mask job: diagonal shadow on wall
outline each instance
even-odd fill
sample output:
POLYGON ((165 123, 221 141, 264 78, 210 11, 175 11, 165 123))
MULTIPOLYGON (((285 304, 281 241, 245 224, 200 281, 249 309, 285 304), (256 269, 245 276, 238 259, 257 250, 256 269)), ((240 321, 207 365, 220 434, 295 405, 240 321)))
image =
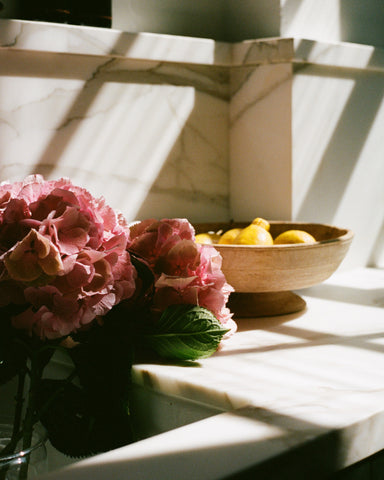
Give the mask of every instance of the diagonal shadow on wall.
MULTIPOLYGON (((326 76, 333 75, 338 78, 353 78, 355 82, 354 86, 323 156, 316 173, 298 211, 297 217, 301 219, 313 218, 313 212, 318 211, 318 205, 322 205, 323 218, 317 219, 323 221, 331 221, 343 197, 353 172, 382 102, 384 91, 384 82, 382 74, 371 72, 366 73, 358 71, 340 70, 332 73, 325 67, 322 73, 326 76), (369 88, 367 88, 366 75, 369 75, 369 88)), ((305 66, 301 73, 305 74, 305 66)))
MULTIPOLYGON (((141 202, 147 203, 147 211, 155 197, 175 206, 175 196, 184 195, 185 204, 191 208, 197 198, 203 208, 195 208, 196 212, 203 212, 212 202, 210 197, 212 190, 206 178, 217 169, 227 169, 223 142, 218 137, 217 118, 221 123, 222 137, 226 138, 226 121, 225 108, 228 98, 228 74, 225 66, 212 69, 210 65, 205 65, 122 58, 129 53, 140 36, 121 33, 109 56, 62 54, 45 52, 1 51, 0 74, 26 78, 32 85, 32 94, 22 106, 20 114, 14 121, 16 131, 22 118, 29 121, 37 109, 37 120, 28 124, 28 135, 23 135, 24 150, 28 150, 29 138, 35 135, 30 162, 16 155, 1 166, 4 178, 19 175, 27 169, 27 173, 38 173, 50 178, 59 174, 71 177, 93 192, 115 200, 115 206, 132 219, 132 211, 142 214, 141 202), (195 152, 193 160, 200 163, 191 174, 191 167, 184 169, 183 183, 179 182, 171 196, 166 191, 168 183, 157 179, 169 176, 169 167, 175 159, 175 151, 186 139, 195 152), (206 151, 211 152, 208 161, 215 165, 207 172, 200 169, 206 151), (40 78, 53 80, 45 91, 37 85, 40 78), (152 185, 156 187, 149 200, 145 196, 152 185), (213 102, 217 111, 212 114, 210 106, 213 102), (205 112, 210 117, 209 124, 204 117, 205 112), (212 127, 216 132, 206 132, 212 127), (201 181, 196 183, 198 173, 201 181), (40 116, 44 121, 39 125, 40 116), (20 171, 16 170, 19 161, 20 171), (200 148, 204 144, 205 152, 200 148)), ((228 188, 225 180, 216 189, 221 217, 228 211, 228 188)), ((157 46, 156 55, 161 57, 168 52, 169 44, 166 39, 157 46)), ((186 43, 185 57, 191 56, 190 44, 186 43)), ((219 178, 225 177, 226 171, 221 172, 219 178)), ((184 205, 180 203, 178 216, 184 205)), ((175 216, 171 208, 169 216, 175 216)), ((23 151, 21 157, 29 155, 23 151)), ((145 48, 145 41, 140 46, 145 48)))

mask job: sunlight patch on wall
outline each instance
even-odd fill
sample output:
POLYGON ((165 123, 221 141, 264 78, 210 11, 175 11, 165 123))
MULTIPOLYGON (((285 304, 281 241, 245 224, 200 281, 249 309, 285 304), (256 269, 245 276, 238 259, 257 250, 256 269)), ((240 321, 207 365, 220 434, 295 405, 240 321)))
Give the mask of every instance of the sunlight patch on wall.
POLYGON ((195 92, 192 87, 127 85, 110 82, 103 85, 85 118, 74 119, 73 125, 68 124, 65 134, 72 138, 50 175, 54 175, 64 165, 76 169, 76 178, 80 181, 86 181, 88 187, 105 196, 111 204, 122 210, 128 218, 133 218, 164 164, 172 147, 178 138, 194 106, 195 92))
MULTIPOLYGON (((293 117, 292 133, 293 137, 293 170, 292 174, 293 186, 293 213, 294 219, 298 216, 304 205, 309 191, 316 189, 315 178, 318 171, 322 168, 321 164, 334 135, 355 83, 354 78, 339 78, 335 75, 328 74, 325 70, 324 76, 318 67, 309 66, 295 74, 293 85, 293 106, 295 113, 293 117)), ((322 206, 322 201, 316 205, 312 205, 318 216, 322 206)), ((346 136, 337 148, 342 149, 343 143, 348 141, 346 136)), ((326 192, 322 190, 317 193, 322 199, 326 192)), ((335 162, 339 161, 336 155, 335 162)), ((348 135, 347 130, 344 135, 348 135)))

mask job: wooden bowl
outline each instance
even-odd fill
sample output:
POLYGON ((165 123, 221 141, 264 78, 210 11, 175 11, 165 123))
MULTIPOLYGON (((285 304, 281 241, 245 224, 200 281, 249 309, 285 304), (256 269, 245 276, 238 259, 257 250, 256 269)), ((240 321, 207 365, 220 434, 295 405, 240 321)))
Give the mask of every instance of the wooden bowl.
MULTIPOLYGON (((290 313, 305 308, 305 303, 300 297, 296 297, 291 291, 313 286, 326 280, 338 267, 346 255, 354 235, 350 230, 324 224, 297 222, 286 222, 270 221, 270 232, 273 238, 286 230, 295 229, 304 230, 313 235, 317 242, 312 244, 298 244, 263 246, 233 245, 214 245, 223 258, 222 268, 228 283, 232 285, 237 293, 249 293, 248 298, 253 299, 251 303, 259 302, 268 304, 278 299, 278 305, 271 309, 267 309, 266 314, 290 313)), ((211 231, 227 230, 233 228, 246 226, 250 223, 210 223, 195 225, 196 233, 211 231)), ((246 298, 244 294, 238 301, 237 311, 244 303, 246 298)), ((233 303, 236 296, 232 294, 230 299, 233 303)))

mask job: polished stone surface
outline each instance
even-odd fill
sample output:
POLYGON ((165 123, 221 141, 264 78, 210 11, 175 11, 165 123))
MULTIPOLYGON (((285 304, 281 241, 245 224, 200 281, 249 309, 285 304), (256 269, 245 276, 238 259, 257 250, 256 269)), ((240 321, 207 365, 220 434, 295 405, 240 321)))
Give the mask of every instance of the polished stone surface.
POLYGON ((66 176, 89 189, 95 195, 103 195, 114 208, 121 210, 129 220, 151 217, 187 217, 191 222, 245 220, 260 216, 277 220, 299 220, 334 224, 354 230, 355 240, 343 267, 384 266, 384 193, 382 182, 384 164, 378 152, 384 149, 383 128, 384 50, 367 45, 322 42, 297 38, 274 38, 233 43, 214 42, 208 39, 122 32, 115 30, 1 19, 0 27, 0 179, 18 180, 33 172, 52 178, 66 176))
POLYGON ((304 292, 308 307, 301 316, 239 321, 239 332, 226 343, 220 352, 193 368, 161 365, 137 365, 135 375, 138 413, 144 415, 143 436, 159 434, 122 449, 82 462, 65 473, 50 478, 124 478, 127 470, 131 479, 168 478, 220 478, 250 466, 257 468, 260 478, 271 471, 283 479, 283 470, 303 478, 340 469, 384 448, 383 287, 383 269, 350 270, 351 266, 384 265, 384 241, 383 138, 384 50, 370 46, 326 42, 295 38, 255 40, 232 44, 203 39, 149 34, 136 34, 86 27, 0 20, 0 179, 18 180, 33 172, 52 178, 66 175, 122 211, 129 219, 180 215, 194 221, 244 220, 258 216, 283 220, 293 219, 331 223, 354 230, 355 238, 341 272, 322 285, 304 292))
POLYGON ((168 479, 221 479, 251 467, 259 478, 320 478, 360 461, 384 448, 384 312, 384 270, 361 269, 336 274, 323 284, 300 292, 307 302, 307 309, 300 315, 238 320, 239 330, 215 355, 192 366, 145 364, 136 365, 134 369, 134 383, 143 390, 138 397, 135 413, 143 420, 144 429, 151 408, 157 408, 156 416, 163 419, 151 433, 164 432, 131 445, 81 462, 53 475, 55 479, 116 478, 140 479, 147 478, 168 479), (168 413, 180 409, 186 413, 171 421, 173 430, 165 432, 168 413))
POLYGON ((306 37, 297 37, 289 36, 274 38, 254 39, 231 43, 214 41, 210 39, 155 34, 143 32, 137 33, 101 28, 16 20, 0 19, 0 48, 4 49, 101 56, 106 57, 137 59, 152 61, 172 62, 192 64, 225 66, 258 65, 267 63, 300 62, 352 68, 366 68, 384 70, 384 50, 368 44, 364 45, 341 42, 332 42, 311 40, 306 37))
MULTIPOLYGON (((107 30, 3 20, 1 24, 0 73, 0 136, 2 144, 0 156, 0 179, 18 180, 31 173, 40 173, 49 178, 66 176, 98 196, 102 194, 113 207, 122 211, 128 219, 155 217, 192 217, 198 211, 202 219, 229 218, 228 184, 228 73, 219 68, 212 70, 203 65, 137 60, 132 52, 129 59, 109 55, 109 40, 114 41, 120 33, 107 30)), ((149 44, 141 50, 140 57, 149 51, 167 52, 170 39, 149 37, 149 44)), ((178 44, 184 54, 201 50, 190 40, 185 48, 178 44)), ((177 49, 171 48, 171 60, 178 58, 177 49)), ((161 56, 162 60, 167 59, 167 54, 161 56)))

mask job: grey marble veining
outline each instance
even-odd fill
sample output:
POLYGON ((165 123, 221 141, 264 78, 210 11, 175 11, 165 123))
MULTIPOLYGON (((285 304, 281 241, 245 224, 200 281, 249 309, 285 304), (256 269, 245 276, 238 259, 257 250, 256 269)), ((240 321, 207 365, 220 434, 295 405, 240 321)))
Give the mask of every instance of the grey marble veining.
POLYGON ((114 30, 6 20, 0 21, 0 137, 2 141, 0 173, 2 179, 19 179, 35 171, 49 177, 68 176, 123 211, 129 220, 151 216, 184 216, 195 222, 229 220, 246 221, 257 216, 281 220, 298 220, 332 223, 354 230, 355 239, 344 266, 384 265, 382 163, 379 152, 384 148, 382 135, 383 115, 384 50, 368 45, 323 42, 298 38, 271 38, 232 43, 215 42, 207 39, 121 32, 114 30))
MULTIPOLYGON (((376 265, 384 266, 384 200, 383 179, 384 69, 383 50, 367 46, 283 38, 228 44, 207 40, 38 23, 0 20, 0 179, 18 180, 31 173, 42 173, 48 178, 67 176, 96 195, 103 195, 112 206, 124 212, 128 219, 179 215, 194 221, 245 219, 256 217, 321 221, 354 229, 355 238, 347 260, 352 265, 365 265, 374 258, 376 265)), ((165 470, 182 465, 183 480, 202 457, 201 469, 215 478, 260 463, 259 477, 267 475, 270 462, 280 455, 288 455, 288 473, 312 475, 317 464, 327 473, 345 467, 383 448, 383 277, 380 269, 338 277, 305 293, 309 308, 303 316, 243 322, 235 336, 212 358, 202 361, 199 368, 185 370, 178 366, 136 365, 134 375, 136 385, 173 401, 192 402, 196 413, 203 404, 204 420, 87 461, 69 470, 72 480, 86 474, 115 479, 121 465, 136 476, 161 465, 165 470), (294 447, 303 448, 312 462, 298 463, 294 447), (328 463, 321 463, 326 453, 328 463)), ((282 475, 278 462, 274 462, 275 473, 282 475)))
POLYGON ((228 217, 228 160, 226 142, 228 135, 228 85, 226 72, 208 70, 202 66, 185 66, 179 69, 173 65, 155 62, 119 59, 109 57, 68 55, 3 49, 0 53, 0 84, 2 98, 0 104, 0 135, 3 141, 0 163, 0 178, 13 180, 31 173, 41 173, 48 177, 67 176, 90 189, 94 194, 103 195, 116 208, 121 209, 129 219, 160 215, 196 217, 196 206, 200 206, 202 222, 209 214, 224 219, 228 217), (177 198, 178 211, 165 209, 164 204, 174 204, 177 198))
POLYGON ((131 33, 117 30, 38 22, 31 22, 16 20, 0 19, 0 47, 5 48, 61 53, 108 56, 161 61, 170 61, 207 64, 228 64, 231 60, 231 48, 229 44, 213 42, 214 40, 183 37, 177 37, 178 42, 175 46, 174 37, 169 35, 159 35, 148 33, 131 33))

